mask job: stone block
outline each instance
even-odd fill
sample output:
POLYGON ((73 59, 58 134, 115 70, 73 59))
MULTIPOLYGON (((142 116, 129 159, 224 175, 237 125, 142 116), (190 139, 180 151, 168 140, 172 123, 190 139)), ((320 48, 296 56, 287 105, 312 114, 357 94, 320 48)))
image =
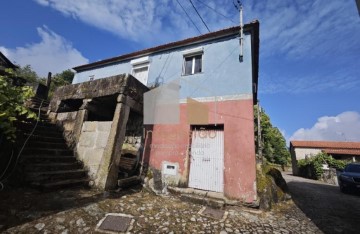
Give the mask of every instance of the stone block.
POLYGON ((88 165, 99 165, 101 161, 102 156, 104 151, 103 149, 88 149, 85 156, 87 159, 88 165))
POLYGON ((101 132, 97 132, 96 142, 95 147, 98 148, 105 148, 107 144, 109 135, 110 132, 107 132, 103 131, 101 132))
POLYGON ((54 112, 50 112, 48 116, 49 116, 49 119, 54 120, 56 119, 57 115, 58 114, 54 112))
POLYGON ((85 121, 83 124, 83 126, 82 131, 85 132, 92 132, 96 131, 97 126, 97 122, 95 121, 85 121))
POLYGON ((79 159, 79 160, 83 161, 84 159, 85 154, 86 150, 86 147, 83 147, 78 145, 77 148, 77 155, 79 159))
POLYGON ((65 131, 73 131, 74 127, 74 122, 70 121, 64 121, 62 125, 65 131))
POLYGON ((79 144, 80 146, 87 147, 93 147, 95 143, 96 135, 96 133, 94 132, 82 132, 80 137, 79 144))
POLYGON ((64 113, 58 113, 56 117, 57 120, 62 121, 67 120, 67 113, 66 112, 64 113))
POLYGON ((110 131, 112 125, 112 121, 108 121, 104 122, 97 122, 97 131, 111 132, 110 131))
POLYGON ((75 112, 68 112, 58 113, 56 119, 60 121, 73 120, 75 120, 77 114, 76 110, 75 112))

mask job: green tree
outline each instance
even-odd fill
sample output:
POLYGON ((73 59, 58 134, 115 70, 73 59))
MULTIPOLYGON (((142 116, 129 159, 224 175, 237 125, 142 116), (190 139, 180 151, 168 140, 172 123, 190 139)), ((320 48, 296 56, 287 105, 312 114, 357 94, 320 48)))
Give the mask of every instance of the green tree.
POLYGON ((265 113, 264 109, 261 109, 260 114, 260 138, 261 140, 259 145, 258 140, 258 114, 257 105, 254 108, 255 133, 256 137, 255 140, 257 152, 259 152, 259 146, 260 144, 261 154, 270 162, 283 165, 287 164, 290 159, 290 154, 286 145, 286 141, 284 137, 281 133, 279 129, 271 124, 270 117, 265 113))
MULTIPOLYGON (((20 116, 27 118, 36 118, 36 114, 32 112, 24 105, 25 101, 34 95, 33 91, 30 87, 26 86, 19 87, 12 84, 12 75, 7 75, 5 76, 0 76, 0 135, 4 136, 9 140, 15 141, 16 135, 16 127, 14 126, 14 122, 17 121, 20 116)), ((9 69, 8 73, 13 74, 9 69)))
POLYGON ((26 65, 22 67, 20 65, 18 69, 17 68, 14 74, 19 77, 26 79, 28 82, 32 83, 39 82, 40 78, 34 70, 33 72, 31 65, 26 65))
POLYGON ((74 77, 75 73, 70 70, 65 70, 64 72, 58 73, 53 76, 52 81, 50 87, 49 93, 49 97, 52 97, 53 93, 57 87, 63 86, 66 85, 71 84, 74 77))

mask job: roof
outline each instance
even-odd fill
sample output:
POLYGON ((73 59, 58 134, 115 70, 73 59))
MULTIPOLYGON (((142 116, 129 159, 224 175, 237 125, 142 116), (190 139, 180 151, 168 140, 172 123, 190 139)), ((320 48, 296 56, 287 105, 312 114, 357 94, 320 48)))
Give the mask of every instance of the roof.
MULTIPOLYGON (((87 64, 81 65, 73 68, 76 72, 87 70, 94 68, 111 64, 122 61, 144 56, 163 51, 177 48, 185 46, 199 43, 238 34, 240 30, 240 26, 236 26, 209 33, 194 37, 174 42, 169 43, 150 48, 110 58, 87 64)), ((253 97, 253 101, 255 105, 257 102, 258 84, 259 62, 259 23, 258 19, 244 25, 244 31, 252 34, 251 40, 252 62, 252 83, 254 84, 253 97)))
POLYGON ((360 156, 360 149, 324 149, 323 151, 328 154, 332 154, 349 155, 353 155, 360 156))
POLYGON ((338 149, 336 150, 343 149, 355 149, 360 150, 360 142, 347 142, 327 141, 291 141, 290 143, 290 147, 301 148, 310 148, 329 149, 338 149))
MULTIPOLYGON (((190 38, 157 46, 134 52, 106 59, 91 63, 78 66, 73 68, 76 71, 80 71, 104 65, 110 64, 121 61, 137 57, 148 55, 153 53, 176 48, 201 42, 236 34, 239 33, 240 26, 235 26, 237 27, 232 27, 213 32, 190 38)), ((244 31, 251 31, 257 35, 253 36, 258 38, 253 42, 257 43, 257 48, 259 43, 258 37, 259 33, 258 34, 259 28, 259 21, 256 20, 244 25, 244 31)))
POLYGON ((0 59, 4 61, 7 65, 6 69, 7 68, 14 68, 12 69, 18 68, 18 66, 13 64, 1 51, 0 53, 0 59))

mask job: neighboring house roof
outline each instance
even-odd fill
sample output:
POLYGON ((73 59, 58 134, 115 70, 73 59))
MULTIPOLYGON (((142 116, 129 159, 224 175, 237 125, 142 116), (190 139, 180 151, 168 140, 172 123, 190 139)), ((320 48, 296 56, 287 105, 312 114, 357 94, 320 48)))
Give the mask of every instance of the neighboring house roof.
POLYGON ((360 156, 360 149, 324 149, 323 151, 328 154, 332 154, 347 155, 353 155, 360 156))
POLYGON ((323 150, 325 153, 330 154, 334 154, 355 155, 360 155, 360 142, 347 142, 325 141, 291 141, 290 143, 290 147, 297 148, 314 148, 323 150))
POLYGON ((15 65, 14 65, 1 51, 0 54, 0 67, 8 68, 12 68, 14 69, 19 67, 15 65))
MULTIPOLYGON (((74 67, 73 69, 78 72, 104 66, 110 64, 143 56, 167 50, 194 44, 196 44, 207 41, 228 36, 235 35, 240 32, 240 26, 228 28, 194 37, 174 42, 169 43, 146 49, 127 54, 114 57, 91 63, 74 67)), ((251 40, 252 48, 252 63, 254 91, 254 102, 257 102, 258 78, 259 56, 259 21, 256 20, 244 25, 244 32, 251 32, 252 36, 252 42, 251 40)))

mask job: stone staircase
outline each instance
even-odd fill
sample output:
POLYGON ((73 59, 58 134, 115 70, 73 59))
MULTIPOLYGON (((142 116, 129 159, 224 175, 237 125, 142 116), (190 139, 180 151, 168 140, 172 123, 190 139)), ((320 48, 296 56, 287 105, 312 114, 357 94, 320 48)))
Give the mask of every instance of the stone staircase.
MULTIPOLYGON (((75 158, 73 151, 67 146, 61 130, 53 123, 49 120, 46 113, 49 103, 44 100, 40 113, 41 113, 41 117, 36 128, 24 148, 20 157, 20 164, 22 167, 24 174, 24 179, 26 183, 33 187, 46 190, 77 186, 87 186, 89 182, 87 175, 87 171, 83 169, 83 164, 75 158)), ((35 125, 36 121, 30 121, 32 122, 23 123, 19 128, 27 139, 35 125)), ((30 103, 30 108, 38 115, 41 99, 33 98, 30 103)))

